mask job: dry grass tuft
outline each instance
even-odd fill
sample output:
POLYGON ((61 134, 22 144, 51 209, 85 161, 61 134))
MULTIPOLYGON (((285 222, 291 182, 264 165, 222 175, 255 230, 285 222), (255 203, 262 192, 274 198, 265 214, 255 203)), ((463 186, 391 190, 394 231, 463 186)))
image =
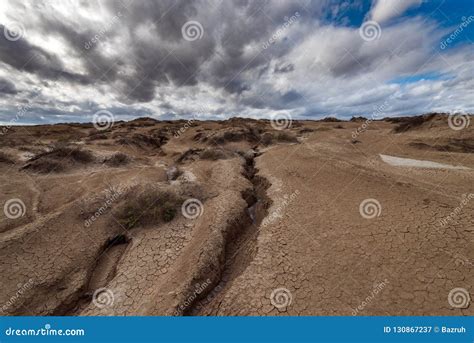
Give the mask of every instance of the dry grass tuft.
POLYGON ((157 224, 161 222, 168 222, 174 219, 183 201, 183 199, 172 191, 167 190, 151 189, 149 188, 142 191, 138 188, 132 188, 125 197, 126 202, 119 206, 114 212, 114 216, 127 230, 135 227, 153 224, 157 224))
POLYGON ((71 146, 64 144, 55 144, 49 151, 38 154, 31 158, 29 162, 22 168, 34 171, 34 172, 43 173, 59 172, 67 170, 70 167, 75 164, 88 164, 94 162, 95 159, 93 153, 76 146, 71 146))

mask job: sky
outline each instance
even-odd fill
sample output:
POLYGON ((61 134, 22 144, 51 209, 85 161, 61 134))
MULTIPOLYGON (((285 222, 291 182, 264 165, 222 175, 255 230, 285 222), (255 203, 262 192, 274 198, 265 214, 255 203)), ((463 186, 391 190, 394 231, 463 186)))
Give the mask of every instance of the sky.
POLYGON ((0 11, 0 124, 42 124, 64 122, 91 122, 96 113, 111 113, 117 121, 147 116, 157 119, 226 119, 234 116, 260 118, 282 115, 296 119, 317 119, 331 116, 346 120, 353 116, 386 117, 434 112, 474 113, 474 0, 376 0, 370 1, 250 0, 138 0, 2 0, 0 11))

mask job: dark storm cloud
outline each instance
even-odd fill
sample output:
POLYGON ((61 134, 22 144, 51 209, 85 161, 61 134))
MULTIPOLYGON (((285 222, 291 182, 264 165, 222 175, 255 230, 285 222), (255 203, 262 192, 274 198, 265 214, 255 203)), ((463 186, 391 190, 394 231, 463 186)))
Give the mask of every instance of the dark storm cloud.
MULTIPOLYGON (((132 42, 130 49, 133 59, 128 61, 136 71, 127 81, 122 89, 125 95, 132 100, 141 101, 151 101, 155 95, 154 89, 161 84, 171 82, 176 86, 185 86, 198 84, 198 80, 226 90, 230 93, 241 93, 251 87, 239 77, 240 73, 258 68, 268 63, 269 58, 259 49, 251 53, 245 53, 246 48, 253 44, 260 46, 271 37, 272 33, 283 21, 284 17, 302 9, 301 5, 306 2, 293 2, 287 6, 277 6, 269 1, 179 1, 155 1, 133 2, 124 17, 125 25, 132 42), (203 26, 203 35, 201 39, 190 42, 183 39, 182 30, 183 25, 190 20, 198 20, 203 26), (144 40, 139 33, 139 27, 146 27, 155 38, 151 40, 144 40), (200 72, 203 64, 208 64, 207 72, 200 72)), ((109 2, 109 7, 113 13, 118 11, 119 2, 109 2)), ((278 50, 272 54, 284 54, 284 49, 278 50)))
POLYGON ((10 81, 6 79, 2 78, 0 78, 0 94, 14 95, 18 93, 18 92, 15 85, 10 81))
POLYGON ((98 34, 93 30, 72 25, 62 20, 54 18, 44 18, 38 30, 46 35, 51 35, 60 36, 67 44, 74 56, 80 58, 88 72, 83 77, 84 82, 90 83, 100 81, 111 81, 115 80, 117 73, 117 60, 108 59, 101 53, 99 44, 90 44, 89 42, 98 34))
MULTIPOLYGON (((162 0, 158 1, 113 1, 101 2, 102 8, 117 19, 113 26, 103 22, 97 26, 78 25, 65 20, 53 11, 51 15, 44 13, 39 17, 37 29, 42 35, 58 37, 66 43, 71 55, 81 60, 86 72, 81 74, 65 71, 62 61, 55 55, 29 43, 25 37, 13 43, 2 37, 0 43, 0 60, 20 70, 37 74, 48 79, 90 84, 95 83, 108 83, 122 94, 118 97, 125 103, 148 102, 155 99, 157 86, 170 84, 176 87, 195 85, 201 82, 238 94, 251 88, 241 74, 267 65, 270 59, 283 55, 289 50, 289 44, 281 44, 263 52, 260 46, 270 38, 287 17, 302 9, 308 1, 295 1, 277 5, 270 1, 214 1, 162 0), (197 20, 203 27, 202 38, 189 42, 183 38, 182 27, 189 20, 197 20), (105 54, 103 48, 106 43, 126 45, 126 54, 112 57, 105 54), (99 33, 100 38, 96 43, 84 48, 99 33), (259 47, 250 53, 245 49, 252 45, 259 47), (120 73, 120 68, 127 68, 128 72, 125 76, 120 73), (116 40, 119 34, 123 36, 116 40)), ((81 2, 82 7, 89 8, 90 4, 81 2)))
MULTIPOLYGON (((0 61, 5 63, 20 71, 25 71, 31 73, 38 74, 39 76, 54 80, 62 79, 62 80, 74 82, 87 83, 87 80, 83 76, 65 71, 63 64, 60 59, 41 48, 30 44, 25 38, 21 38, 15 41, 8 40, 6 35, 0 35, 0 61)), ((0 23, 0 31, 4 33, 4 25, 0 23)))
POLYGON ((295 91, 292 90, 284 94, 281 98, 282 102, 285 103, 290 103, 298 100, 304 97, 299 93, 295 91))

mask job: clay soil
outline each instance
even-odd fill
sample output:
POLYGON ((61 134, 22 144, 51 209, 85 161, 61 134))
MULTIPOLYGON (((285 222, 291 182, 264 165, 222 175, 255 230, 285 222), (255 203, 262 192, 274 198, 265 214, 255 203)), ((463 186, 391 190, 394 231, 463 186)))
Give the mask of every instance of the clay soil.
POLYGON ((265 120, 235 119, 224 121, 157 121, 147 118, 117 123, 102 132, 90 124, 11 127, 1 136, 0 165, 0 304, 2 315, 421 315, 474 315, 474 307, 469 302, 460 308, 447 301, 453 288, 464 288, 472 297, 474 281, 474 157, 473 153, 474 131, 472 126, 456 131, 449 127, 446 115, 435 115, 412 120, 296 121, 281 130, 265 120), (465 167, 461 169, 423 168, 390 165, 381 160, 380 154, 465 167), (18 216, 5 206, 13 198, 21 210, 18 216), (368 201, 372 208, 363 208, 368 201))

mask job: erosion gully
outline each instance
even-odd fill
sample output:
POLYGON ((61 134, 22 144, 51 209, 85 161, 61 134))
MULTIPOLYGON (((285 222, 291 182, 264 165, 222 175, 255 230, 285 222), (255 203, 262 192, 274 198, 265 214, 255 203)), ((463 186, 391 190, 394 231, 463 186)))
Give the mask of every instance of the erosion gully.
MULTIPOLYGON (((220 277, 217 283, 202 292, 188 308, 182 312, 186 316, 195 315, 200 315, 206 307, 231 285, 233 280, 244 272, 247 267, 253 260, 257 252, 257 242, 259 227, 271 204, 266 192, 270 185, 269 181, 258 174, 258 170, 255 165, 255 158, 262 155, 255 146, 251 153, 241 155, 245 162, 243 175, 251 182, 252 187, 242 192, 242 198, 247 202, 247 208, 244 214, 233 224, 233 228, 226 239, 224 264, 221 269, 220 277)), ((115 276, 116 267, 130 240, 126 236, 120 235, 107 241, 99 252, 95 266, 90 270, 86 287, 82 287, 75 292, 58 307, 52 314, 57 315, 78 315, 91 301, 94 290, 105 286, 115 276)))
POLYGON ((255 165, 255 159, 262 154, 255 146, 252 154, 241 155, 245 161, 243 174, 251 183, 253 186, 242 193, 242 197, 247 203, 247 209, 243 217, 239 219, 238 223, 227 238, 225 249, 225 262, 221 272, 221 276, 219 282, 213 287, 209 287, 202 292, 196 299, 183 313, 184 316, 191 316, 202 315, 206 308, 219 298, 220 294, 225 292, 227 288, 231 286, 233 280, 243 273, 253 260, 257 252, 257 241, 260 225, 262 221, 268 213, 271 201, 266 192, 271 185, 269 181, 258 174, 258 170, 255 165))

